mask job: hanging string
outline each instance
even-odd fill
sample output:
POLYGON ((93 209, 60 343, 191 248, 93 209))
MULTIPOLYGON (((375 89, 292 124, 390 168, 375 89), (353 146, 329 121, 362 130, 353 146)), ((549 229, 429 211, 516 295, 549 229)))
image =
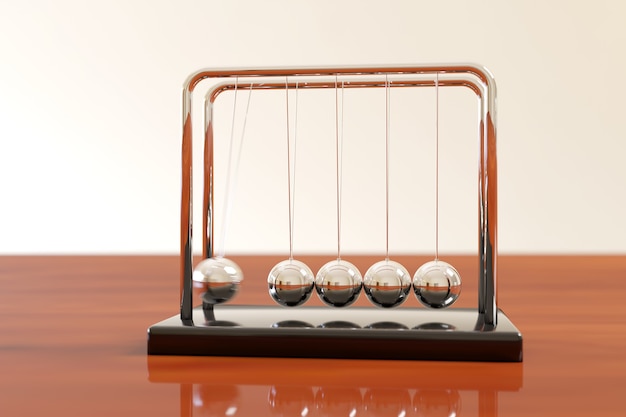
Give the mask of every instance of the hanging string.
POLYGON ((439 73, 436 71, 435 84, 435 133, 436 140, 435 171, 435 183, 436 187, 435 194, 436 205, 435 210, 435 261, 438 261, 439 249, 439 73))
POLYGON ((337 256, 338 260, 341 260, 341 222, 342 174, 342 165, 341 165, 343 149, 343 91, 344 83, 342 80, 341 91, 341 129, 340 131, 339 114, 339 106, 338 75, 335 73, 335 125, 336 165, 336 180, 337 224, 337 256))
POLYGON ((389 155, 390 133, 390 83, 387 73, 385 76, 385 146, 385 218, 386 226, 385 224, 386 233, 386 256, 385 260, 389 261, 389 155))
POLYGON ((289 259, 293 261, 293 245, 292 222, 292 208, 291 185, 291 160, 290 139, 289 106, 289 97, 288 76, 285 79, 285 89, 286 111, 286 118, 287 158, 287 172, 288 194, 288 209, 289 223, 288 227, 289 237, 289 259))
POLYGON ((286 119, 287 141, 287 165, 288 183, 289 217, 289 259, 293 261, 293 237, 295 210, 295 191, 296 171, 297 141, 298 91, 298 83, 296 80, 295 91, 294 140, 293 151, 293 157, 292 159, 290 132, 289 94, 288 80, 286 76, 285 84, 286 96, 286 119))
POLYGON ((235 127, 237 103, 238 81, 238 76, 235 80, 230 140, 226 177, 226 190, 224 198, 224 217, 221 240, 222 246, 218 253, 218 257, 225 257, 226 247, 226 240, 228 235, 228 231, 233 202, 236 192, 238 180, 238 176, 247 121, 249 110, 251 96, 253 87, 253 83, 250 84, 243 124, 240 139, 238 145, 238 152, 233 169, 232 165, 232 157, 234 146, 235 127))
POLYGON ((339 166, 339 229, 341 230, 342 217, 343 199, 343 164, 344 142, 344 80, 341 83, 341 110, 340 139, 339 166))
MULTIPOLYGON (((293 177, 293 181, 291 193, 291 203, 292 207, 291 218, 291 246, 293 246, 294 232, 295 215, 296 181, 296 172, 297 152, 298 130, 298 90, 299 84, 296 80, 295 89, 295 100, 294 129, 293 164, 292 172, 293 177)), ((290 254, 290 259, 292 258, 292 254, 290 254)), ((289 249, 292 251, 292 248, 289 249)))

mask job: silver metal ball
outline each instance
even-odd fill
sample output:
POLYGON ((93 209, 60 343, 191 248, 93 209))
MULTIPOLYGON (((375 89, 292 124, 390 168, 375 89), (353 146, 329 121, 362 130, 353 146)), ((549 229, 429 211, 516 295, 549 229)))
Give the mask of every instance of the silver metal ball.
POLYGON ((365 293, 370 301, 376 306, 386 308, 396 307, 404 302, 411 289, 411 276, 404 266, 397 262, 386 259, 376 263, 369 268, 364 277, 363 284, 365 293))
POLYGON ((298 306, 306 302, 312 293, 314 286, 314 275, 310 268, 304 263, 298 260, 288 259, 277 264, 270 272, 268 276, 268 289, 271 297, 280 305, 291 307, 298 306))
POLYGON ((432 308, 446 308, 453 304, 459 297, 461 290, 461 277, 457 270, 451 265, 445 262, 439 260, 435 260, 426 263, 419 268, 415 274, 413 280, 413 285, 414 291, 418 299, 424 306, 432 308))
POLYGON ((215 258, 208 258, 198 263, 193 272, 192 279, 195 283, 194 287, 200 287, 202 292, 201 296, 204 303, 209 304, 218 304, 226 302, 233 298, 238 291, 240 284, 243 279, 243 273, 240 267, 234 262, 226 258, 219 257, 215 258))
POLYGON ((338 259, 329 262, 322 267, 317 273, 315 283, 316 290, 321 300, 327 305, 335 307, 343 307, 351 305, 357 300, 362 288, 362 276, 357 267, 346 261, 338 259))

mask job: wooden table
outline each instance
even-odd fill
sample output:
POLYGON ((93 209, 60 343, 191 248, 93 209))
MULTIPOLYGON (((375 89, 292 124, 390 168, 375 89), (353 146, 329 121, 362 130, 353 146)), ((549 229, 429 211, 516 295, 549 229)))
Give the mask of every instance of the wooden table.
MULTIPOLYGON (((362 415, 407 416, 439 415, 476 416, 581 415, 624 416, 626 381, 626 256, 501 256, 499 260, 499 305, 524 335, 524 361, 520 363, 486 363, 395 361, 146 356, 146 329, 156 322, 175 314, 178 307, 178 258, 173 256, 75 256, 69 257, 13 256, 0 259, 0 416, 219 416, 355 416, 362 415)), ((444 259, 456 265, 464 278, 464 290, 458 304, 462 307, 475 305, 475 258, 454 257, 444 259)), ((263 279, 247 278, 236 303, 271 304, 263 279)), ((243 266, 270 267, 281 257, 233 257, 243 266)), ((411 271, 427 258, 397 257, 411 271)), ((364 270, 377 258, 354 257, 349 259, 364 270)), ((315 270, 329 257, 303 258, 315 270)), ((414 296, 407 304, 418 306, 414 296)))

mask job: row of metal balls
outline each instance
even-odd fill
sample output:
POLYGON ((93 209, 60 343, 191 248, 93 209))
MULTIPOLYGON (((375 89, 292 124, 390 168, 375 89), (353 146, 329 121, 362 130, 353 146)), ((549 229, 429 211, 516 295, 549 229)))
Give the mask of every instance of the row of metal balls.
MULTIPOLYGON (((343 259, 336 259, 325 264, 315 276, 310 268, 303 262, 293 259, 287 259, 277 264, 270 272, 267 280, 269 293, 278 304, 289 307, 301 306, 309 299, 314 289, 325 304, 335 307, 344 307, 353 304, 358 298, 363 289, 369 300, 378 307, 389 308, 401 305, 407 298, 412 287, 417 298, 424 306, 432 308, 446 308, 453 304, 461 293, 461 278, 456 269, 448 263, 436 259, 422 265, 412 278, 406 268, 399 263, 388 259, 383 260, 372 265, 363 276, 355 265, 343 259)), ((219 257, 212 257, 204 260, 198 264, 193 273, 193 281, 201 286, 203 303, 218 304, 230 300, 236 293, 243 278, 243 273, 240 267, 230 259, 219 257)))

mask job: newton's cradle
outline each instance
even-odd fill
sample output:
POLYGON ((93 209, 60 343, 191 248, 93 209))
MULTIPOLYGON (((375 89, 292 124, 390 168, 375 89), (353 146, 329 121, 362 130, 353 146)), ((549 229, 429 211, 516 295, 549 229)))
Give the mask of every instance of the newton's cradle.
POLYGON ((492 75, 484 67, 463 64, 383 67, 238 69, 205 69, 192 74, 183 85, 183 102, 180 313, 150 327, 148 331, 148 353, 154 355, 200 355, 223 356, 393 359, 518 362, 522 360, 522 334, 496 305, 497 222, 496 89, 492 75), (389 163, 389 93, 393 88, 435 88, 437 100, 437 150, 439 87, 466 87, 476 94, 479 103, 478 226, 478 308, 447 308, 455 302, 461 291, 461 278, 454 266, 438 259, 438 245, 433 260, 422 265, 413 275, 401 264, 390 259, 388 247, 389 226, 388 167, 386 173, 387 253, 363 274, 341 254, 341 143, 343 134, 339 119, 339 95, 346 89, 384 89, 386 93, 386 168, 389 163), (237 292, 245 273, 236 263, 214 250, 214 143, 213 104, 221 92, 239 89, 253 91, 285 90, 287 117, 286 138, 288 157, 290 254, 270 270, 245 271, 246 279, 266 279, 269 295, 277 305, 234 305, 227 303, 237 292), (335 115, 337 226, 337 257, 324 265, 316 274, 293 254, 293 207, 295 155, 289 148, 296 146, 289 125, 289 92, 297 89, 333 89, 335 93, 335 115), (219 81, 207 91, 204 114, 203 221, 203 259, 194 268, 192 246, 192 119, 193 91, 205 79, 219 81), (414 295, 425 308, 395 308, 414 295), (349 307, 363 293, 375 307, 349 307), (305 306, 314 292, 328 307, 305 306), (201 305, 194 307, 194 288, 201 291, 201 305))

